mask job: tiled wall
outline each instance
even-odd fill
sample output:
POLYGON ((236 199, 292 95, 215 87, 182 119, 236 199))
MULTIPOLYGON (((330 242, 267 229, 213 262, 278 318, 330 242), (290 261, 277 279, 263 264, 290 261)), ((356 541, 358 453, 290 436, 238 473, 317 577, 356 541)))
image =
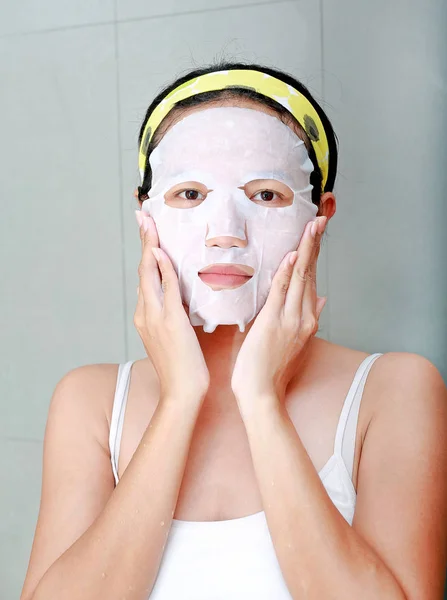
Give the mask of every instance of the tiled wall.
POLYGON ((40 499, 42 444, 49 402, 57 381, 69 370, 83 363, 122 362, 145 354, 133 324, 140 248, 132 192, 137 183, 137 134, 147 106, 160 87, 193 66, 221 58, 248 60, 278 66, 300 77, 326 109, 340 138, 340 167, 337 188, 337 213, 328 228, 319 261, 319 294, 330 296, 321 318, 321 336, 341 344, 371 352, 408 351, 426 355, 447 377, 447 279, 445 271, 447 204, 443 195, 446 188, 445 95, 446 82, 445 3, 441 0, 355 2, 351 0, 256 1, 252 0, 77 0, 67 3, 44 0, 21 0, 0 7, 0 111, 3 126, 0 137, 1 248, 0 463, 2 476, 0 500, 0 597, 9 600, 19 597, 29 556, 40 499))

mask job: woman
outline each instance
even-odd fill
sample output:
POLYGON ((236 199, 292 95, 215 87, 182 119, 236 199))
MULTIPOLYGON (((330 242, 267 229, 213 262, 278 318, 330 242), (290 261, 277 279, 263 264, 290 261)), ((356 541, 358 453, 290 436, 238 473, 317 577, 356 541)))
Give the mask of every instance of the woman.
POLYGON ((337 205, 332 191, 338 162, 335 135, 327 117, 303 85, 285 73, 259 66, 232 63, 193 71, 166 88, 149 107, 140 132, 140 169, 143 183, 136 192, 142 249, 135 323, 148 357, 120 365, 89 365, 70 371, 58 384, 52 398, 45 435, 42 499, 22 600, 57 598, 75 599, 260 598, 279 600, 289 598, 441 599, 446 559, 446 389, 438 370, 423 356, 400 352, 371 354, 331 343, 315 336, 324 300, 316 295, 316 264, 323 232, 337 205))

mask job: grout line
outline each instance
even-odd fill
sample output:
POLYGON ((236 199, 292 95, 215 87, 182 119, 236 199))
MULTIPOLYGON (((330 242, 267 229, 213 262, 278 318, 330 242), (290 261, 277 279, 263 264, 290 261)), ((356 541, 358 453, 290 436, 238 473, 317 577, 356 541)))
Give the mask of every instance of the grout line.
POLYGON ((322 76, 321 83, 322 95, 324 102, 325 100, 325 57, 324 32, 324 0, 320 0, 319 5, 320 3, 320 42, 321 64, 321 68, 322 76))
POLYGON ((73 25, 49 28, 39 30, 21 31, 11 33, 1 34, 0 39, 4 39, 17 37, 21 37, 53 33, 63 32, 81 29, 85 29, 90 28, 108 26, 112 25, 116 22, 113 20, 109 20, 93 23, 84 23, 73 25))
POLYGON ((117 0, 114 0, 115 21, 114 26, 115 62, 116 76, 117 130, 118 156, 118 168, 119 190, 118 196, 119 202, 120 230, 121 250, 122 272, 122 291, 123 313, 124 339, 124 351, 125 361, 129 360, 128 355, 127 306, 127 290, 125 240, 125 234, 124 221, 125 217, 124 210, 123 185, 124 178, 123 173, 122 145, 121 126, 121 118, 122 114, 120 96, 120 78, 119 55, 118 24, 116 20, 117 12, 117 0))
MULTIPOLYGON (((325 53, 324 34, 324 0, 319 0, 320 16, 320 45, 321 67, 321 90, 323 103, 326 103, 325 72, 325 53)), ((331 320, 329 284, 329 259, 330 255, 329 246, 329 237, 327 234, 326 253, 325 278, 327 299, 325 309, 327 309, 327 332, 326 337, 327 341, 331 342, 331 320)))
POLYGON ((251 3, 225 6, 191 10, 181 11, 170 13, 141 17, 135 17, 119 20, 118 23, 126 23, 139 22, 149 20, 168 18, 180 16, 185 16, 203 14, 224 11, 233 10, 278 4, 287 4, 294 3, 296 0, 262 0, 260 1, 251 3))
POLYGON ((117 0, 114 0, 114 8, 115 16, 113 20, 107 20, 94 23, 85 23, 73 25, 49 28, 39 30, 21 31, 10 33, 0 34, 0 39, 7 38, 68 31, 85 28, 98 27, 117 24, 137 23, 154 20, 174 18, 180 16, 185 16, 203 14, 231 10, 237 10, 261 6, 266 6, 280 4, 288 4, 293 3, 297 0, 269 0, 237 5, 225 6, 184 11, 154 15, 119 19, 117 17, 117 8, 116 4, 117 0))
POLYGON ((42 444, 43 440, 32 438, 23 437, 9 436, 0 436, 0 441, 5 440, 9 442, 33 443, 42 444))

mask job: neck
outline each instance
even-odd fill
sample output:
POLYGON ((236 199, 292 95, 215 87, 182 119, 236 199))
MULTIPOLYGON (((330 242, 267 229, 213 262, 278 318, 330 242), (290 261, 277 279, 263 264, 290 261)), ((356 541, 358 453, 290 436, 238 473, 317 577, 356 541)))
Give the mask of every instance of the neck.
POLYGON ((206 333, 201 326, 194 327, 201 348, 210 374, 210 387, 202 407, 202 414, 210 419, 215 417, 220 420, 225 416, 239 418, 239 412, 235 398, 231 390, 231 377, 236 359, 241 346, 254 321, 246 326, 245 331, 241 333, 237 325, 219 325, 213 333, 206 333))
MULTIPOLYGON (((213 333, 205 333, 201 327, 194 327, 200 345, 210 374, 210 387, 202 407, 201 413, 204 419, 209 422, 215 419, 221 422, 223 418, 240 421, 240 413, 234 396, 231 389, 231 378, 235 362, 239 351, 255 320, 246 326, 245 331, 241 333, 237 325, 219 325, 213 333)), ((310 340, 305 350, 306 361, 302 360, 302 368, 307 363, 313 349, 321 340, 315 337, 310 340)))

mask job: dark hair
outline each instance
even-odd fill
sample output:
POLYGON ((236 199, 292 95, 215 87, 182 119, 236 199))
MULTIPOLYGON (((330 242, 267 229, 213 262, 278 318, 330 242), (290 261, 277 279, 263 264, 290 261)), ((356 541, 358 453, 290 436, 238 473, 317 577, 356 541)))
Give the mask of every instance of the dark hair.
POLYGON ((179 113, 185 108, 230 98, 247 98, 267 106, 274 110, 282 121, 294 121, 298 126, 315 169, 310 175, 310 182, 313 186, 312 195, 312 202, 319 207, 321 194, 327 191, 332 191, 336 177, 338 153, 338 139, 327 116, 312 96, 308 89, 299 81, 287 73, 276 69, 255 64, 248 64, 232 62, 219 62, 207 67, 192 70, 174 81, 162 90, 152 102, 147 110, 138 138, 140 146, 146 123, 158 104, 172 91, 178 86, 201 75, 217 71, 240 69, 259 71, 273 76, 290 85, 304 95, 312 104, 319 116, 324 127, 329 146, 328 177, 324 189, 322 189, 322 174, 316 158, 314 149, 303 127, 288 110, 276 101, 257 92, 250 88, 235 87, 201 93, 177 102, 175 106, 162 121, 156 130, 148 146, 143 180, 142 185, 138 187, 138 198, 141 202, 147 196, 152 184, 152 174, 149 159, 151 153, 163 137, 166 120, 179 113))

